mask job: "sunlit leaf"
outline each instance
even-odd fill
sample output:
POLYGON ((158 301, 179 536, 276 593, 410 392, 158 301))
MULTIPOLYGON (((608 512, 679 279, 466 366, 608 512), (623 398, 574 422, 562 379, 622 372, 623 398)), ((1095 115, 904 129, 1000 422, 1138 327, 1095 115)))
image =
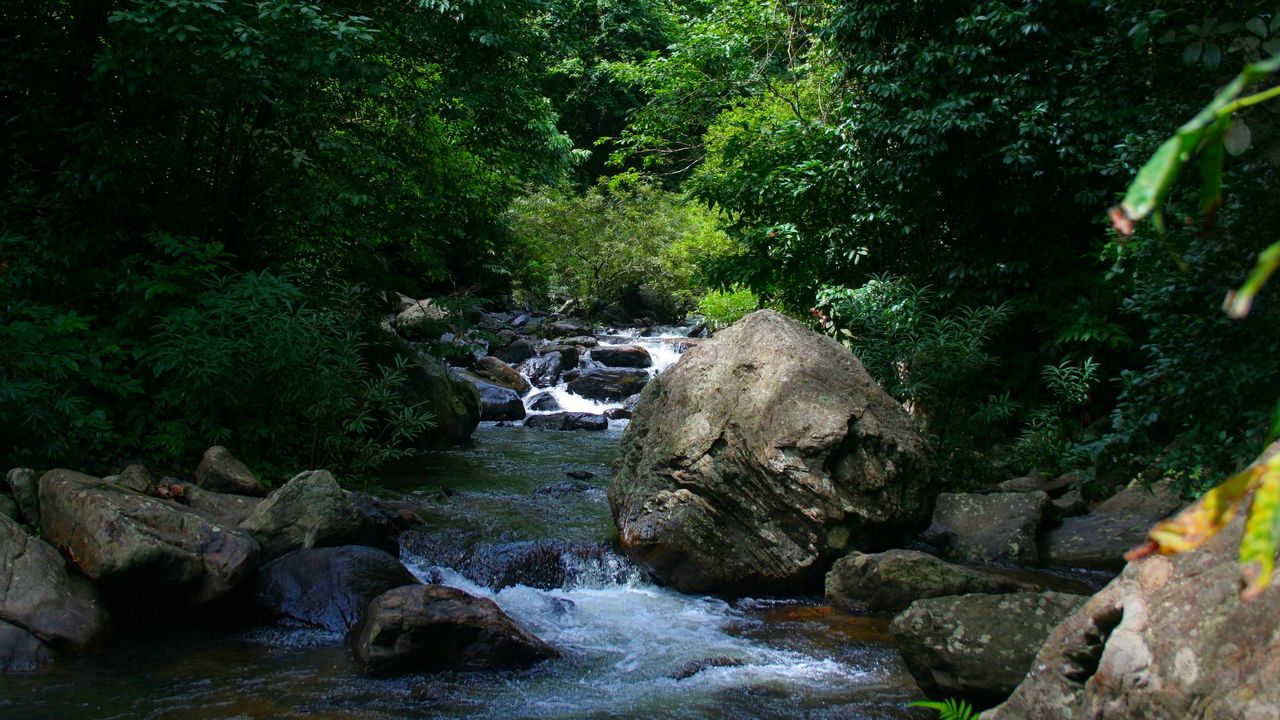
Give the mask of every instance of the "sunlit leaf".
POLYGON ((1276 521, 1280 507, 1280 467, 1269 467, 1262 477, 1254 496, 1253 502, 1241 541, 1239 558, 1245 583, 1241 596, 1243 600, 1248 600, 1260 594, 1270 583, 1274 569, 1277 548, 1276 537, 1276 521))
POLYGON ((1252 139, 1251 130, 1243 118, 1236 117, 1231 123, 1227 130, 1223 141, 1226 151, 1233 156, 1238 156, 1244 153, 1250 146, 1252 139))

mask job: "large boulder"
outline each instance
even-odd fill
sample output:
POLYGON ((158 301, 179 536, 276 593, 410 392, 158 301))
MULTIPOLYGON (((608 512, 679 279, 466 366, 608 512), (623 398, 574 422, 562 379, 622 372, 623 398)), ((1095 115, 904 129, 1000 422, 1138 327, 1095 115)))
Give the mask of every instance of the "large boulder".
POLYGON ((56 652, 83 649, 95 643, 106 629, 107 619, 94 587, 86 580, 69 572, 65 561, 55 548, 38 538, 31 536, 14 521, 0 516, 0 670, 28 670, 43 664, 56 652))
POLYGON ((260 548, 250 534, 220 523, 204 513, 172 501, 147 496, 84 474, 62 469, 47 472, 40 480, 40 502, 44 537, 105 592, 138 605, 176 606, 198 604, 219 598, 235 588, 255 568, 260 548))
POLYGON ((509 329, 501 330, 489 345, 489 354, 509 364, 518 364, 536 355, 536 351, 533 344, 527 337, 521 336, 509 329))
POLYGON ((472 596, 458 589, 436 585, 416 585, 394 589, 373 600, 352 641, 356 658, 367 673, 376 675, 453 670, 485 670, 506 667, 522 667, 559 656, 556 651, 506 615, 493 601, 472 596))
POLYGON ((323 470, 301 472, 263 500, 240 526, 258 540, 267 559, 277 558, 295 550, 346 545, 385 545, 384 535, 376 524, 360 510, 330 472, 323 470))
POLYGON ((449 329, 447 323, 449 315, 445 309, 429 299, 423 299, 403 303, 403 309, 397 314, 392 323, 393 327, 404 337, 416 340, 434 340, 449 329))
POLYGON ((33 527, 40 527, 40 518, 38 492, 38 475, 33 469, 25 468, 13 468, 6 473, 5 482, 9 488, 17 505, 22 521, 33 527))
POLYGON ((1147 530, 1158 521, 1172 514, 1185 503, 1166 480, 1148 488, 1138 483, 1125 489, 1101 504, 1088 514, 1066 518, 1059 527, 1052 530, 1041 540, 1041 554, 1046 564, 1070 567, 1079 567, 1118 571, 1124 568, 1124 553, 1144 542, 1147 530))
POLYGON ((1087 597, 1053 592, 988 595, 974 594, 923 599, 915 602, 892 620, 890 632, 916 682, 930 696, 964 698, 980 706, 989 706, 1006 699, 1027 673, 1038 650, 1057 624, 1070 615, 1086 601, 1087 597))
POLYGON ((609 367, 645 368, 653 366, 652 357, 646 349, 637 345, 619 345, 617 346, 601 346, 590 351, 590 358, 596 362, 609 367))
POLYGON ((567 383, 568 391, 589 399, 600 401, 620 401, 632 395, 640 392, 650 379, 649 374, 643 370, 626 368, 590 368, 583 371, 574 379, 567 383))
POLYGON ((420 354, 402 342, 394 344, 401 356, 410 358, 405 371, 407 381, 399 390, 410 404, 424 403, 433 415, 435 427, 416 440, 416 445, 425 448, 441 445, 459 445, 468 443, 480 420, 481 408, 479 394, 471 384, 453 377, 443 361, 420 354))
POLYGON ((870 554, 854 552, 838 560, 826 575, 825 594, 828 601, 837 608, 852 612, 899 613, 918 599, 975 593, 998 594, 1032 590, 1029 585, 995 573, 952 564, 922 552, 902 549, 894 549, 882 553, 870 554))
POLYGON ((417 579, 395 557, 384 551, 364 546, 348 546, 296 551, 273 561, 259 571, 253 583, 250 603, 256 615, 290 626, 322 629, 334 632, 345 632, 359 621, 372 599, 392 589, 418 583, 417 579))
POLYGON ((1120 575, 1051 633, 1031 667, 1031 672, 1006 703, 983 717, 991 720, 1117 718, 1152 720, 1189 717, 1246 720, 1280 717, 1280 588, 1275 583, 1250 602, 1239 601, 1240 571, 1236 556, 1244 520, 1242 512, 1226 529, 1197 550, 1169 557, 1154 556, 1128 564, 1120 575))
POLYGON ((233 456, 227 448, 220 446, 211 446, 204 454, 195 474, 195 484, 209 491, 258 497, 266 495, 266 489, 245 464, 233 456))
POLYGON ((528 380, 513 368, 499 358, 492 356, 484 356, 476 360, 472 367, 472 371, 482 378, 500 386, 512 389, 521 396, 530 391, 531 385, 528 380))
POLYGON ((526 411, 519 394, 513 389, 492 383, 468 372, 460 371, 457 376, 472 385, 478 393, 480 401, 481 410, 480 419, 486 421, 497 421, 518 420, 525 417, 526 411))
POLYGON ((222 524, 230 526, 237 526, 250 516, 261 502, 261 498, 241 495, 213 492, 192 484, 166 477, 161 483, 171 490, 176 487, 180 489, 180 494, 173 498, 177 502, 200 511, 222 524))
POLYGON ((530 428, 542 430, 556 430, 560 431, 573 430, 605 430, 608 426, 608 420, 605 415, 579 412, 554 412, 549 414, 529 416, 523 424, 530 428))
POLYGON ((1028 492, 1005 492, 985 494, 943 493, 938 496, 931 524, 922 536, 922 540, 935 546, 946 557, 963 563, 1034 566, 1038 560, 1036 533, 1051 498, 1044 491, 1036 490, 1028 492))
POLYGON ((759 311, 748 316, 707 343, 685 353, 677 364, 648 385, 622 440, 619 469, 609 489, 610 504, 627 554, 684 592, 780 592, 815 589, 832 559, 854 549, 879 549, 900 540, 924 523, 933 494, 932 469, 925 443, 903 408, 879 388, 854 356, 841 345, 774 311, 759 311))

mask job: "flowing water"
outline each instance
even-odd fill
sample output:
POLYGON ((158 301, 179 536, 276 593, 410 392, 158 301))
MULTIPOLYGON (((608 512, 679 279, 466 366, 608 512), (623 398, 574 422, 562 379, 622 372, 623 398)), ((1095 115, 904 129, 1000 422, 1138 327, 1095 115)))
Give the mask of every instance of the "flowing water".
MULTIPOLYGON (((422 500, 429 530, 416 536, 420 542, 464 554, 477 548, 526 541, 564 541, 566 547, 596 547, 595 553, 565 553, 564 582, 543 590, 522 585, 494 589, 420 551, 407 539, 401 557, 418 576, 487 597, 562 653, 562 658, 519 672, 422 674, 387 680, 362 677, 338 635, 307 631, 235 628, 166 625, 122 636, 97 655, 82 657, 31 678, 0 678, 0 719, 353 718, 906 718, 905 703, 921 696, 887 639, 886 620, 841 614, 815 600, 724 599, 680 594, 659 586, 604 545, 614 536, 605 491, 625 421, 612 421, 607 432, 542 432, 485 422, 477 431, 473 449, 435 453, 387 478, 388 484, 422 500)), ((643 343, 655 357, 654 374, 678 359, 679 348, 668 339, 616 336, 608 341, 643 343)), ((609 406, 580 398, 555 387, 564 409, 598 412, 609 406)))

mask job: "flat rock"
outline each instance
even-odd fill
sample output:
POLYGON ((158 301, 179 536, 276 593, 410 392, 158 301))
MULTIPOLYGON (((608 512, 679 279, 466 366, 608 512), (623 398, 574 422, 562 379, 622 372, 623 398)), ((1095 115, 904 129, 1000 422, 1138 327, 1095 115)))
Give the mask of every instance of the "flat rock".
POLYGON ((365 516, 328 471, 314 470, 300 473, 260 502, 240 526, 260 542, 265 559, 277 558, 295 550, 346 545, 379 545, 381 534, 378 527, 365 516))
POLYGON ((415 672, 486 670, 507 667, 523 667, 560 656, 555 650, 505 614, 490 600, 472 596, 458 589, 435 585, 417 585, 393 589, 370 602, 365 619, 353 635, 352 642, 355 657, 367 674, 381 675, 415 672))
POLYGON ((1069 616, 1088 599, 1083 596, 1045 592, 1041 593, 973 594, 917 600, 893 619, 890 628, 891 634, 911 673, 924 692, 933 697, 960 697, 983 707, 1003 701, 1025 677, 1039 649, 1056 625, 1069 616))
POLYGON ((115 596, 157 604, 198 604, 219 598, 234 589, 255 568, 260 548, 250 534, 220 523, 204 513, 171 501, 149 497, 80 473, 60 469, 48 472, 40 480, 40 499, 44 538, 63 552, 80 571, 115 596))
POLYGON ((1118 571, 1124 568, 1124 553, 1144 542, 1148 530, 1158 521, 1174 513, 1185 504, 1166 481, 1149 489, 1138 485, 1124 489, 1085 515, 1066 518, 1059 527, 1049 531, 1040 542, 1041 553, 1045 562, 1050 565, 1099 569, 1118 571))
POLYGON ((919 599, 975 593, 998 594, 1032 590, 1031 586, 992 572, 952 564, 922 552, 900 549, 873 554, 853 553, 838 560, 826 576, 825 596, 837 608, 853 612, 896 613, 906 609, 913 602, 919 599))
POLYGON ((588 368, 580 373, 575 379, 568 381, 567 386, 569 391, 585 398, 600 401, 620 401, 634 394, 639 393, 650 380, 649 374, 643 370, 626 368, 588 368))
POLYGON ((938 496, 931 524, 921 537, 923 541, 937 547, 944 557, 964 563, 1027 566, 1034 566, 1038 560, 1036 533, 1050 499, 1044 491, 1034 490, 1026 492, 1008 492, 985 494, 943 493, 938 496))
POLYGON ((619 345, 617 346, 602 346, 594 348, 590 353, 591 359, 608 367, 647 368, 653 365, 652 357, 646 349, 637 345, 619 345))
POLYGON ((608 420, 604 415, 578 412, 558 412, 549 414, 528 416, 525 420, 524 425, 532 429, 565 431, 572 430, 605 430, 608 426, 608 420))

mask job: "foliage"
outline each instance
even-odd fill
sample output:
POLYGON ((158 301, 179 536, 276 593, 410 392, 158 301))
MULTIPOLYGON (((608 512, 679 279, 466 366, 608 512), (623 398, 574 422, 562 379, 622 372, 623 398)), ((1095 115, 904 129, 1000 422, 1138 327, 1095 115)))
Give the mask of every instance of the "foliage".
POLYGON ((1041 374, 1048 392, 1049 401, 1041 405, 1028 415, 1021 434, 1013 448, 1015 456, 1022 466, 1055 474, 1067 469, 1063 464, 1072 453, 1079 438, 1081 423, 1071 417, 1084 407, 1089 399, 1091 388, 1097 382, 1099 367, 1090 357, 1078 365, 1065 361, 1057 365, 1044 365, 1041 374))
POLYGON ((687 301, 702 293, 696 267, 723 250, 728 240, 715 228, 714 219, 703 207, 628 174, 600 183, 581 193, 569 187, 543 189, 516 200, 508 217, 523 254, 517 261, 521 274, 516 279, 516 286, 530 304, 544 307, 570 297, 590 313, 598 311, 641 283, 687 301))
MULTIPOLYGON (((993 410, 994 399, 982 400, 994 386, 992 371, 998 362, 988 349, 995 334, 1011 315, 1010 305, 963 308, 948 316, 933 313, 936 297, 932 290, 915 286, 901 278, 879 275, 857 288, 825 287, 819 291, 815 310, 821 329, 847 346, 888 393, 903 402, 925 431, 934 436, 946 472, 954 481, 978 480, 985 470, 974 466, 974 447, 1014 415, 993 410)), ((1010 409, 1006 396, 1003 405, 1010 409)))
POLYGON ((966 701, 949 698, 944 701, 918 701, 909 703, 908 707, 918 707, 937 710, 940 720, 969 720, 975 717, 973 708, 966 701))
MULTIPOLYGON (((1195 503, 1170 520, 1159 523, 1148 533, 1148 542, 1125 556, 1132 561, 1155 551, 1171 554, 1195 549, 1222 530, 1230 522, 1247 499, 1252 499, 1240 546, 1239 556, 1244 584, 1241 594, 1242 601, 1257 597, 1271 582, 1279 542, 1277 520, 1280 504, 1280 443, 1274 442, 1249 466, 1208 491, 1195 503)), ((1243 98, 1239 95, 1252 83, 1280 71, 1280 54, 1267 60, 1249 65, 1212 99, 1211 103, 1163 144, 1133 179, 1123 202, 1110 213, 1117 229, 1124 236, 1133 235, 1133 222, 1157 210, 1173 188, 1183 163, 1195 153, 1201 154, 1201 213, 1212 214, 1222 202, 1222 161, 1228 149, 1228 130, 1236 112, 1280 95, 1280 87, 1274 87, 1243 98)), ((1225 311, 1237 320, 1249 314, 1254 296, 1273 272, 1280 242, 1263 251, 1243 287, 1226 295, 1225 311)), ((1275 437, 1279 415, 1273 416, 1270 435, 1275 437)))
POLYGON ((748 289, 738 286, 723 291, 715 290, 706 293, 697 303, 698 311, 706 320, 709 328, 714 332, 729 326, 760 307, 759 298, 748 289))
POLYGON ((159 323, 149 359, 160 388, 149 400, 161 421, 146 442, 149 457, 175 461, 195 456, 210 444, 224 444, 259 462, 288 457, 294 467, 274 469, 286 473, 300 463, 308 467, 326 467, 350 476, 364 474, 409 453, 415 438, 434 425, 431 414, 423 407, 403 403, 396 392, 406 381, 404 364, 372 369, 364 358, 368 342, 360 328, 355 295, 349 292, 328 298, 319 306, 311 306, 296 286, 276 275, 251 273, 215 280, 191 305, 166 314, 159 323))

